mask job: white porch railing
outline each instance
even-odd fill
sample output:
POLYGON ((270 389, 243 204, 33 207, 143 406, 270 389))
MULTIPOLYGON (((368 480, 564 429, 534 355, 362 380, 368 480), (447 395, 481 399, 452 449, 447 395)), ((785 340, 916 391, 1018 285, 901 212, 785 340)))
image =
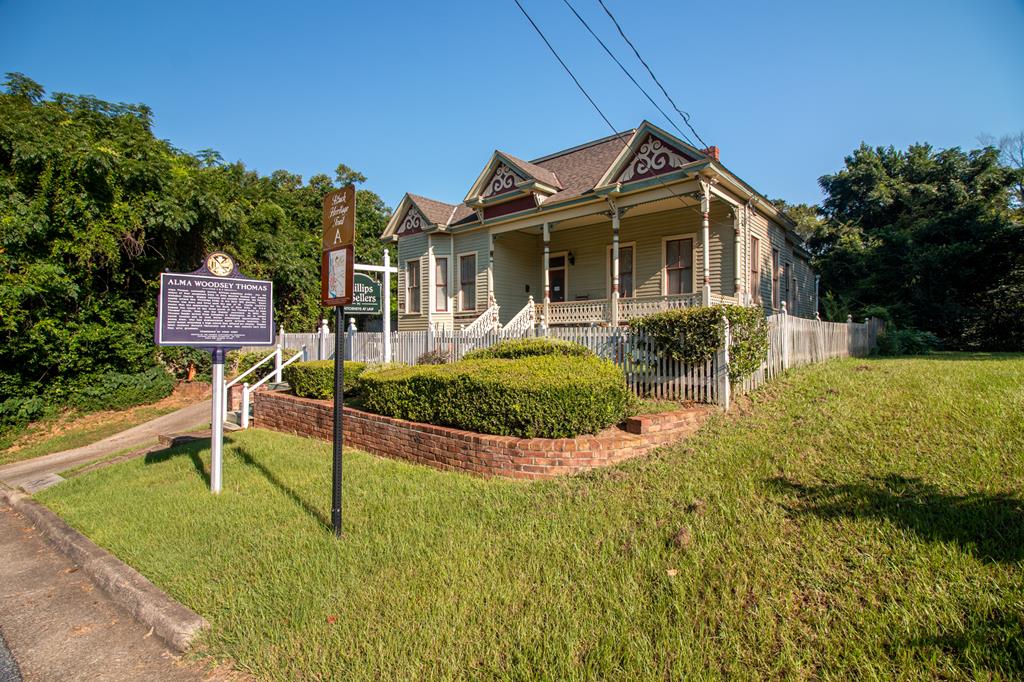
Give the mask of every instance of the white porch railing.
POLYGON ((527 304, 506 324, 502 327, 501 332, 503 336, 511 336, 515 337, 524 336, 535 327, 537 318, 536 309, 532 295, 529 295, 527 304))
POLYGON ((500 329, 499 314, 500 306, 496 303, 492 303, 480 316, 469 325, 461 329, 462 333, 469 336, 479 336, 495 330, 500 329))
POLYGON ((642 297, 620 298, 619 303, 619 320, 624 321, 668 310, 680 308, 697 307, 701 305, 701 293, 680 295, 651 297, 642 297))
MULTIPOLYGON (((547 319, 543 319, 544 305, 539 303, 536 307, 536 315, 548 325, 608 324, 612 320, 611 307, 612 303, 610 299, 596 299, 580 301, 549 302, 547 319)), ((638 317, 673 309, 701 306, 701 293, 691 294, 665 296, 621 298, 618 302, 618 319, 623 322, 638 317)), ((723 303, 729 297, 720 297, 723 303)))
MULTIPOLYGON (((305 350, 305 346, 290 358, 281 364, 275 371, 268 374, 255 384, 251 386, 247 382, 243 383, 241 409, 239 422, 242 429, 247 429, 249 426, 249 411, 251 395, 253 393, 272 378, 276 377, 275 381, 280 383, 281 379, 280 374, 280 370, 295 362, 303 357, 305 350)), ((278 348, 278 353, 280 353, 280 348, 278 348)))

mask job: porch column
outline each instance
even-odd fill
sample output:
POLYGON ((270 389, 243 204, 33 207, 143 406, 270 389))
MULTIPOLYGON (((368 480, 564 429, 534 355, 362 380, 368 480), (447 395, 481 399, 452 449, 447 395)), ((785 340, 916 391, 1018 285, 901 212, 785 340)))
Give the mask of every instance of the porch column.
POLYGON ((542 225, 543 243, 543 314, 541 323, 544 328, 548 327, 550 299, 550 283, 549 276, 550 254, 550 223, 546 222, 542 225))
POLYGON ((487 277, 487 306, 489 308, 495 304, 494 289, 494 242, 495 236, 492 232, 488 234, 488 254, 487 277))
POLYGON ((743 246, 743 240, 741 228, 740 206, 733 206, 734 220, 734 293, 737 305, 744 305, 743 264, 743 259, 741 258, 743 246))
POLYGON ((701 191, 702 235, 703 284, 702 291, 702 305, 707 306, 711 304, 710 261, 709 237, 710 233, 709 215, 710 205, 710 184, 706 179, 700 179, 701 191))
POLYGON ((613 200, 608 200, 612 208, 611 214, 612 220, 612 234, 611 293, 611 301, 610 322, 613 328, 618 326, 619 320, 619 303, 620 293, 619 289, 620 283, 619 253, 620 212, 613 200))

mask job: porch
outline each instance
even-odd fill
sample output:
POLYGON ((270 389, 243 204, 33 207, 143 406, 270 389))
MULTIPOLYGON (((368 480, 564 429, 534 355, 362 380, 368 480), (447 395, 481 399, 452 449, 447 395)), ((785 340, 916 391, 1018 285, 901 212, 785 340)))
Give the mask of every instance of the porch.
MULTIPOLYGON (((668 310, 700 306, 704 304, 702 294, 694 294, 672 295, 608 299, 548 302, 535 304, 535 318, 544 326, 600 325, 615 322, 619 324, 626 323, 632 319, 668 310)), ((713 305, 738 303, 735 297, 712 293, 708 304, 713 305)))
POLYGON ((526 315, 525 309, 537 324, 547 327, 588 325, 617 326, 639 317, 666 310, 744 301, 739 279, 741 251, 735 237, 737 222, 735 210, 722 202, 712 202, 705 221, 699 205, 681 207, 677 198, 652 202, 626 210, 601 213, 494 234, 490 272, 493 277, 493 302, 499 309, 498 318, 503 327, 526 315))

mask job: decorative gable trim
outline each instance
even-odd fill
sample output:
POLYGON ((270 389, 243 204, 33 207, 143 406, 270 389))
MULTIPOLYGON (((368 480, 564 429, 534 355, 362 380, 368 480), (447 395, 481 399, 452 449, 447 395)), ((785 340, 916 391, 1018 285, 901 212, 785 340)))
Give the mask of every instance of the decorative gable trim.
POLYGON ((384 242, 393 241, 401 237, 427 231, 436 226, 427 219, 407 193, 402 199, 392 216, 381 237, 384 242))
POLYGON ((411 205, 406 213, 404 218, 398 225, 395 232, 396 236, 400 237, 421 232, 425 230, 430 223, 426 219, 414 205, 411 205))
POLYGON ((534 193, 540 193, 546 197, 557 192, 562 188, 553 186, 548 181, 539 179, 522 167, 522 164, 499 151, 495 151, 490 160, 471 187, 464 200, 467 206, 478 208, 486 204, 505 201, 534 193))
POLYGON ((482 196, 486 198, 492 197, 514 191, 517 185, 523 178, 514 171, 505 163, 499 163, 492 174, 490 179, 486 185, 485 190, 482 196))
POLYGON ((616 180, 623 183, 654 176, 680 168, 695 160, 686 156, 671 145, 652 135, 648 135, 638 149, 636 153, 616 180))
POLYGON ((654 177, 673 172, 699 161, 707 161, 707 155, 645 120, 634 132, 629 141, 595 186, 595 190, 654 177))

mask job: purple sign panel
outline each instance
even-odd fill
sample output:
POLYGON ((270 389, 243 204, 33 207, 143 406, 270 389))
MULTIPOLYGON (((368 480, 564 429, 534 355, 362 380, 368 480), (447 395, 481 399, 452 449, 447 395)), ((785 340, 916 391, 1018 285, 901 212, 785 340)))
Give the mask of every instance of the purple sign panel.
POLYGON ((272 282, 238 277, 213 276, 194 274, 161 273, 161 282, 156 337, 157 345, 181 345, 199 347, 220 347, 250 345, 273 345, 275 341, 272 305, 272 282))

